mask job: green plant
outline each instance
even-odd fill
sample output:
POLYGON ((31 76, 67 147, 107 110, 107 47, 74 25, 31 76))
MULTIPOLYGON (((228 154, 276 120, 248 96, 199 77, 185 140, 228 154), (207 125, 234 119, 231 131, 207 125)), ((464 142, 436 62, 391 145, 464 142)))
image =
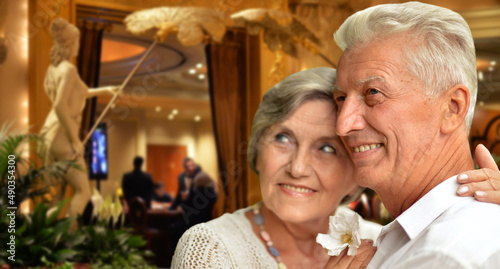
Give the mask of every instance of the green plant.
POLYGON ((47 206, 43 203, 37 204, 34 210, 23 218, 19 218, 22 224, 15 232, 16 241, 16 250, 15 261, 9 261, 10 266, 22 266, 29 267, 41 265, 50 265, 60 263, 67 260, 71 260, 79 253, 74 249, 83 243, 84 237, 76 233, 70 233, 69 228, 73 218, 65 218, 59 219, 58 216, 63 207, 67 203, 67 199, 58 203, 53 210, 49 210, 47 206))
MULTIPOLYGON (((43 149, 38 151, 32 150, 32 158, 22 157, 29 145, 40 141, 44 138, 37 134, 20 134, 10 131, 11 124, 3 124, 0 130, 0 231, 0 242, 16 242, 14 255, 8 254, 5 243, 0 245, 0 265, 7 264, 31 264, 32 261, 40 263, 38 254, 47 250, 42 246, 32 246, 34 255, 28 252, 21 253, 24 243, 33 244, 30 240, 23 242, 18 235, 22 232, 32 232, 27 228, 29 221, 35 221, 37 225, 44 218, 40 216, 48 211, 44 204, 38 205, 32 215, 23 218, 17 213, 22 201, 30 199, 34 202, 38 198, 44 195, 49 187, 60 180, 68 167, 77 167, 72 161, 55 162, 48 164, 44 164, 45 154, 43 149)), ((56 221, 56 215, 52 215, 45 220, 49 222, 39 227, 45 227, 55 225, 63 225, 56 221)), ((65 250, 58 253, 50 253, 54 258, 65 255, 65 250)), ((44 230, 41 232, 46 233, 51 230, 44 230)), ((63 223, 70 222, 64 219, 63 223)))
POLYGON ((84 243, 78 247, 80 254, 91 262, 91 268, 156 268, 153 266, 148 265, 144 258, 153 254, 149 251, 140 250, 147 242, 139 236, 133 236, 130 229, 108 229, 109 220, 102 220, 93 225, 85 226, 80 229, 81 234, 85 237, 84 243))
POLYGON ((32 158, 23 158, 22 156, 30 145, 41 144, 43 137, 38 134, 29 133, 23 134, 9 133, 11 124, 3 124, 0 130, 0 207, 6 207, 9 202, 13 199, 12 205, 19 206, 22 201, 26 199, 33 199, 43 196, 54 183, 60 182, 62 177, 67 170, 71 167, 79 168, 73 161, 69 160, 45 163, 47 151, 43 147, 39 147, 31 150, 32 158), (9 190, 9 178, 15 177, 15 194, 12 198, 8 196, 9 190), (20 170, 26 171, 21 175, 20 170))
MULTIPOLYGON (((73 268, 80 263, 90 264, 91 268, 156 268, 148 265, 144 258, 152 253, 140 249, 146 242, 138 236, 133 236, 129 230, 108 228, 109 220, 98 221, 94 224, 89 226, 83 226, 79 216, 80 229, 70 233, 70 225, 73 218, 57 218, 67 201, 61 201, 50 209, 43 203, 34 203, 55 183, 59 181, 67 170, 72 167, 79 168, 71 161, 53 162, 48 164, 44 163, 46 153, 44 149, 33 150, 30 158, 23 158, 23 153, 27 145, 40 142, 43 138, 37 134, 9 134, 10 125, 4 124, 0 130, 0 232, 0 242, 9 242, 13 235, 15 244, 15 261, 8 258, 13 255, 7 251, 5 243, 0 244, 0 266, 9 265, 13 268, 59 268, 64 269, 73 268), (36 206, 32 212, 23 216, 7 207, 17 207, 26 199, 31 199, 36 206), (9 185, 16 185, 14 190, 9 193, 9 185), (9 231, 13 222, 15 228, 9 231)), ((106 202, 104 207, 115 219, 121 211, 121 207, 110 202, 106 202)))

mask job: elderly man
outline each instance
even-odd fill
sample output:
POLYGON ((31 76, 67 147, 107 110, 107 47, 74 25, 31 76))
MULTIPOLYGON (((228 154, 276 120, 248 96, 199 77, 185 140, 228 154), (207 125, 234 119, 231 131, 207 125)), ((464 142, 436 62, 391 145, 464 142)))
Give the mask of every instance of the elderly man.
POLYGON ((395 221, 384 227, 376 243, 378 249, 368 268, 498 268, 500 264, 500 206, 478 202, 471 198, 459 197, 454 193, 458 186, 456 175, 463 171, 473 169, 474 165, 469 148, 468 135, 473 115, 477 90, 477 82, 474 44, 468 25, 460 15, 447 9, 417 2, 401 4, 389 4, 372 7, 350 16, 335 34, 335 41, 344 51, 339 63, 337 82, 334 93, 338 108, 337 131, 348 149, 355 166, 355 179, 360 185, 369 187, 378 192, 395 221))

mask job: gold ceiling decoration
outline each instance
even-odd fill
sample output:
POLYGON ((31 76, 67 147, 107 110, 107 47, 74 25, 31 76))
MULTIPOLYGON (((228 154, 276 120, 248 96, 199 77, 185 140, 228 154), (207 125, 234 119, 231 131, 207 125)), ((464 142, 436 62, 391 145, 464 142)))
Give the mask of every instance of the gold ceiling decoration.
POLYGON ((124 22, 128 30, 135 35, 139 35, 151 29, 156 28, 157 30, 156 36, 159 41, 163 41, 168 34, 173 33, 177 33, 178 39, 183 46, 192 46, 200 43, 204 40, 205 36, 209 36, 213 41, 220 42, 224 36, 227 28, 234 24, 233 20, 226 14, 222 12, 207 8, 199 7, 159 7, 135 12, 125 18, 124 22))
POLYGON ((250 35, 257 35, 263 32, 263 39, 271 51, 275 51, 281 48, 288 54, 297 57, 298 55, 297 43, 304 44, 311 42, 317 45, 321 45, 320 39, 312 32, 297 18, 293 15, 287 12, 279 10, 263 9, 248 9, 231 15, 231 17, 235 22, 236 27, 245 27, 250 35))

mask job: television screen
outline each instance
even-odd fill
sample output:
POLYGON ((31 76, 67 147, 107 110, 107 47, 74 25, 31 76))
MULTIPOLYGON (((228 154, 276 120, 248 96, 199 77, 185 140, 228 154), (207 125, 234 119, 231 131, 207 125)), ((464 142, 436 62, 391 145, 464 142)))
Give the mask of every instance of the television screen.
POLYGON ((105 123, 101 123, 95 130, 89 140, 90 145, 88 145, 89 148, 88 161, 89 179, 108 179, 108 166, 107 143, 108 145, 107 136, 107 129, 105 123))

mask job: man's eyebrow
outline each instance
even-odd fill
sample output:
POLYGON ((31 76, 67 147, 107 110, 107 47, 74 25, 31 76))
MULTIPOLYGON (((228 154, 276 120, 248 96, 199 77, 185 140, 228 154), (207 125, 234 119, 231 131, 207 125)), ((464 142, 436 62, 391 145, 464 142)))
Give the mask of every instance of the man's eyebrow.
MULTIPOLYGON (((380 76, 370 76, 370 77, 360 80, 355 84, 357 85, 361 85, 367 82, 369 82, 375 80, 379 80, 385 83, 386 81, 384 77, 380 76)), ((333 86, 332 91, 335 92, 343 92, 342 88, 336 83, 333 86)))
POLYGON ((386 82, 385 78, 384 78, 380 76, 373 76, 369 77, 365 79, 360 80, 355 84, 357 85, 361 85, 367 82, 369 82, 375 80, 381 80, 382 82, 386 82))

